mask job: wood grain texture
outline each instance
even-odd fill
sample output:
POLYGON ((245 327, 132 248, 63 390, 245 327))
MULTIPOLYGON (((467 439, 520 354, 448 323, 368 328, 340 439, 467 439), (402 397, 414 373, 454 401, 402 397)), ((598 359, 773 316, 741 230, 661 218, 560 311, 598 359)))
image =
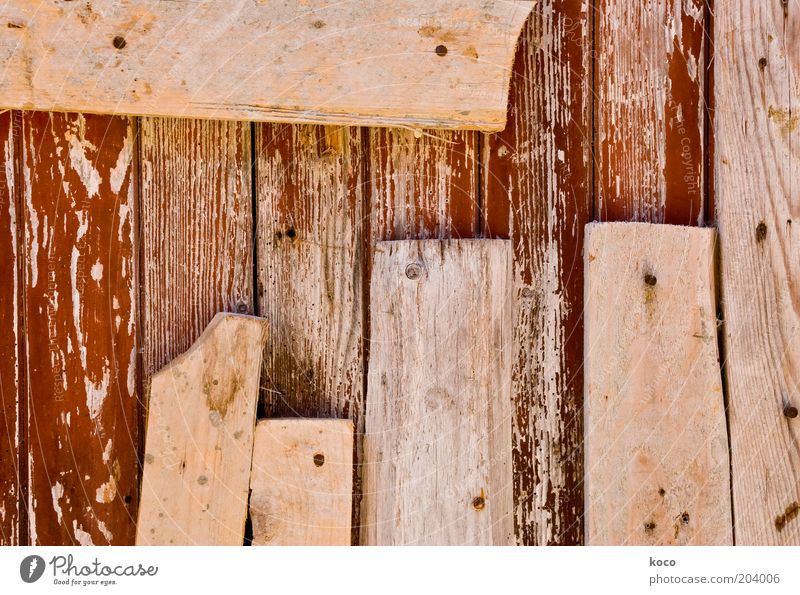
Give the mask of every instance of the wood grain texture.
POLYGON ((397 125, 498 130, 504 128, 510 69, 518 34, 534 3, 524 1, 430 0, 423 6, 413 0, 373 2, 314 0, 307 2, 236 0, 224 3, 188 3, 151 0, 101 0, 72 4, 48 0, 8 0, 0 10, 0 21, 9 25, 0 30, 0 54, 6 66, 0 104, 5 107, 161 116, 347 124, 397 125))
POLYGON ((153 373, 191 346, 218 311, 253 313, 252 237, 253 229, 251 197, 250 126, 242 123, 143 118, 140 125, 142 305, 143 376, 146 382, 153 373))
MULTIPOLYGON (((364 391, 363 385, 364 253, 366 212, 360 130, 351 128, 272 125, 256 125, 257 213, 257 245, 259 314, 269 321, 272 334, 265 353, 265 368, 262 380, 265 409, 269 416, 350 418, 358 434, 363 433, 364 391)), ((354 483, 353 527, 358 527, 360 472, 356 465, 354 483)), ((360 462, 361 440, 356 440, 355 462, 360 462)))
POLYGON ((253 470, 250 482, 250 511, 253 527, 252 545, 273 545, 277 546, 308 545, 345 546, 351 544, 351 520, 353 473, 353 423, 348 420, 322 419, 270 419, 260 421, 256 427, 254 443, 253 470))
POLYGON ((371 330, 365 446, 364 543, 368 545, 428 544, 465 545, 511 544, 514 540, 512 506, 510 358, 511 352, 511 249, 508 241, 498 240, 380 242, 376 245, 371 280, 371 330))
POLYGON ((136 545, 243 545, 247 507, 262 351, 267 335, 267 322, 255 317, 221 313, 216 315, 202 335, 190 349, 152 377, 151 392, 148 407, 147 437, 136 545))
POLYGON ((97 544, 130 544, 133 540, 138 481, 137 449, 139 408, 136 381, 136 276, 134 252, 135 217, 134 210, 135 178, 132 162, 135 143, 134 122, 125 118, 27 112, 23 114, 24 247, 25 261, 24 313, 26 324, 29 411, 30 543, 40 545, 97 544))
POLYGON ((21 483, 18 453, 21 445, 21 429, 19 416, 20 398, 19 356, 21 333, 18 311, 19 279, 18 268, 20 261, 18 247, 18 235, 19 221, 17 209, 16 175, 17 137, 14 133, 14 116, 11 111, 0 113, 0 281, 0 365, 0 545, 19 545, 21 536, 20 517, 21 483))
POLYGON ((796 103, 800 90, 800 8, 794 3, 765 3, 755 6, 743 1, 731 1, 715 16, 715 166, 716 210, 721 246, 724 333, 733 473, 733 498, 736 543, 743 545, 800 545, 800 420, 783 415, 786 404, 800 408, 800 345, 797 332, 800 325, 798 281, 800 277, 799 239, 795 230, 800 222, 800 199, 796 190, 800 172, 796 103))
POLYGON ((586 397, 586 545, 733 545, 730 491, 730 468, 725 413, 717 344, 714 278, 715 231, 708 229, 635 223, 589 224, 586 234, 585 363, 586 397))
POLYGON ((502 133, 486 136, 483 145, 482 218, 485 235, 496 238, 510 238, 513 248, 513 304, 514 332, 512 366, 514 410, 514 521, 519 545, 577 545, 583 542, 583 438, 582 415, 583 389, 583 229, 591 217, 591 54, 590 50, 591 18, 586 4, 577 0, 548 0, 540 3, 523 31, 512 78, 508 126, 502 133))
POLYGON ((370 228, 373 241, 434 238, 441 239, 474 237, 477 229, 478 213, 478 181, 477 134, 469 132, 427 131, 420 133, 404 129, 368 129, 370 189, 372 199, 370 228))
POLYGON ((630 2, 623 0, 600 0, 595 9, 595 122, 597 219, 608 221, 642 221, 688 225, 703 225, 704 168, 705 50, 705 0, 630 2))

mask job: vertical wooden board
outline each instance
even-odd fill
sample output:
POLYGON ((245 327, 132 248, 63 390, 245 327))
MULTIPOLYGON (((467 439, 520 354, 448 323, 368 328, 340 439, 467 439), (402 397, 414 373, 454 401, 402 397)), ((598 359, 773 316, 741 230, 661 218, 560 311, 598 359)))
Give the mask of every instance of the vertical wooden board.
POLYGON ((141 223, 143 372, 145 380, 173 358, 189 348, 218 311, 253 313, 252 274, 251 131, 248 123, 148 118, 140 120, 141 166, 141 223))
POLYGON ((364 543, 370 545, 428 544, 449 545, 498 545, 514 543, 512 504, 510 361, 511 351, 511 247, 505 240, 381 241, 376 245, 371 280, 371 330, 365 446, 364 543))
POLYGON ((595 26, 595 121, 597 218, 606 221, 642 221, 688 225, 703 225, 704 170, 705 72, 705 0, 630 2, 623 0, 601 0, 596 7, 595 26))
POLYGON ((539 3, 520 40, 511 86, 508 126, 502 133, 486 136, 483 148, 483 219, 488 237, 511 238, 513 249, 513 304, 514 330, 512 368, 514 411, 514 518, 518 543, 525 545, 580 544, 583 539, 583 437, 582 414, 583 386, 583 229, 591 217, 591 17, 586 3, 575 0, 549 0, 539 3))
POLYGON ((253 527, 252 545, 310 545, 345 546, 351 544, 351 534, 353 466, 353 423, 349 420, 327 419, 270 419, 260 421, 256 427, 253 454, 253 470, 250 482, 250 511, 253 527))
POLYGON ((191 348, 153 376, 151 381, 141 501, 137 526, 137 545, 243 545, 262 353, 267 333, 267 321, 250 316, 218 313, 191 348))
MULTIPOLYGON (((257 263, 259 314, 268 319, 272 334, 266 350, 262 386, 266 411, 271 416, 350 418, 358 434, 363 432, 364 391, 363 387, 364 251, 366 214, 360 129, 348 128, 272 125, 256 125, 257 263)), ((353 527, 357 527, 361 474, 356 466, 354 480, 353 527)), ((360 440, 355 440, 355 461, 360 462, 360 440)))
POLYGON ((416 131, 401 129, 369 129, 369 161, 371 204, 371 233, 373 241, 436 238, 441 239, 474 237, 477 231, 478 219, 478 191, 477 132, 416 131))
POLYGON ((725 413, 717 344, 714 257, 715 231, 708 229, 634 223, 589 224, 586 247, 586 341, 585 345, 586 413, 586 516, 588 545, 732 545, 729 457, 725 413))
POLYGON ((800 270, 800 237, 797 230, 800 219, 800 198, 797 193, 797 181, 800 177, 800 153, 797 140, 796 98, 800 95, 800 7, 795 3, 751 3, 738 0, 719 6, 715 16, 715 164, 716 212, 720 235, 727 386, 728 390, 736 543, 743 545, 800 545, 800 419, 792 416, 800 406, 800 346, 797 333, 800 322, 798 309, 800 270))
POLYGON ((0 545, 20 545, 20 512, 21 490, 18 452, 21 442, 19 411, 19 355, 20 329, 18 315, 18 296, 19 286, 18 263, 18 224, 15 163, 16 157, 16 136, 14 132, 14 115, 11 111, 0 112, 0 281, 0 364, 0 545))
POLYGON ((30 542, 37 545, 90 544, 128 544, 132 543, 138 484, 137 446, 139 409, 136 382, 136 277, 134 253, 134 170, 132 166, 135 141, 133 121, 126 118, 28 112, 23 114, 25 305, 29 413, 30 542))

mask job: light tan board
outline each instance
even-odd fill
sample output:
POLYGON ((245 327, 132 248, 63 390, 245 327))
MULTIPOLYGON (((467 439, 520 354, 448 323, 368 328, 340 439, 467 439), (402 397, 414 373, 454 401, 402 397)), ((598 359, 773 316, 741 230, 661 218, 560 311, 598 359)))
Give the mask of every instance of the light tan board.
POLYGON ((372 266, 370 311, 371 329, 365 447, 364 540, 367 545, 432 544, 445 545, 513 544, 510 363, 511 349, 511 244, 504 240, 429 240, 377 242, 372 266))
POLYGON ((253 528, 253 545, 350 545, 353 474, 353 423, 348 420, 318 419, 296 419, 265 419, 256 426, 251 480, 250 510, 253 528))
POLYGON ((785 416, 786 405, 800 409, 800 229, 800 195, 797 190, 800 177, 797 100, 800 95, 800 6, 795 2, 750 3, 743 0, 731 0, 715 15, 715 97, 715 176, 717 220, 720 234, 726 368, 729 403, 736 543, 744 545, 800 545, 800 417, 785 416))
POLYGON ((585 317, 585 424, 587 545, 732 545, 729 463, 724 405, 717 349, 714 285, 714 230, 630 222, 587 225, 585 317))
POLYGON ((243 544, 260 369, 267 326, 265 320, 247 316, 221 313, 217 315, 191 349, 153 376, 151 383, 144 471, 137 534, 137 545, 239 545, 243 544))
POLYGON ((518 35, 534 3, 525 1, 439 0, 349 1, 315 0, 304 2, 233 0, 225 2, 164 2, 156 0, 98 0, 70 3, 51 0, 8 0, 0 9, 0 57, 5 65, 0 105, 15 108, 270 121, 386 125, 409 124, 433 127, 501 130, 505 123, 509 78, 518 35))

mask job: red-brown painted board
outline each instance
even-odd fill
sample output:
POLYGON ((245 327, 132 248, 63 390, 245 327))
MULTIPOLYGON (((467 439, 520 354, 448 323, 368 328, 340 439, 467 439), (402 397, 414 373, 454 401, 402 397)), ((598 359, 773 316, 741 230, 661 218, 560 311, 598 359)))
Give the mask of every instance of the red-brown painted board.
POLYGON ((218 311, 253 313, 251 168, 250 164, 251 132, 249 123, 160 118, 141 118, 140 123, 140 189, 141 195, 140 226, 142 373, 146 399, 149 378, 174 358, 189 349, 218 311))
POLYGON ((590 46, 591 18, 586 3, 575 0, 548 0, 538 5, 521 36, 512 77, 508 125, 504 132, 486 136, 483 151, 483 217, 487 236, 511 239, 514 253, 512 393, 514 401, 513 446, 515 532, 520 545, 579 544, 583 542, 583 451, 582 396, 583 392, 582 259, 584 225, 591 219, 591 57, 590 46))
POLYGON ((596 218, 603 221, 641 221, 689 225, 704 225, 706 72, 705 39, 706 0, 632 2, 625 0, 600 0, 595 7, 595 76, 596 218))
POLYGON ((134 250, 135 226, 134 123, 130 118, 27 112, 22 117, 24 256, 24 309, 27 345, 29 463, 28 472, 30 485, 29 516, 30 543, 39 545, 100 544, 128 545, 133 543, 139 472, 137 457, 139 405, 137 392, 135 295, 137 290, 134 250))
POLYGON ((11 111, 0 112, 0 545, 19 545, 21 533, 19 504, 21 493, 18 452, 21 442, 19 411, 19 364, 20 328, 17 314, 19 287, 17 233, 18 225, 15 165, 16 147, 14 126, 15 118, 11 111))
MULTIPOLYGON (((364 431, 364 260, 367 210, 363 177, 362 129, 301 125, 256 124, 256 158, 258 314, 267 318, 270 328, 262 377, 262 402, 268 416, 342 418, 352 419, 357 435, 364 431)), ((360 483, 361 440, 355 439, 353 527, 358 527, 360 483)))

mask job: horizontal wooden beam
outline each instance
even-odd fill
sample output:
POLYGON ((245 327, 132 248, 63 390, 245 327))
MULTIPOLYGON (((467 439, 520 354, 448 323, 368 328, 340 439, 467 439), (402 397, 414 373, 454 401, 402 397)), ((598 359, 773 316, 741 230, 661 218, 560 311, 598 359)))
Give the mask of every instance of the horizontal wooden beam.
POLYGON ((407 126, 499 130, 505 125, 509 80, 518 35, 534 3, 521 1, 432 0, 422 3, 413 0, 332 2, 317 0, 299 3, 270 0, 231 0, 224 2, 133 0, 98 0, 68 3, 51 0, 9 0, 0 7, 0 55, 5 67, 0 83, 0 106, 5 108, 221 119, 385 126, 407 126))

